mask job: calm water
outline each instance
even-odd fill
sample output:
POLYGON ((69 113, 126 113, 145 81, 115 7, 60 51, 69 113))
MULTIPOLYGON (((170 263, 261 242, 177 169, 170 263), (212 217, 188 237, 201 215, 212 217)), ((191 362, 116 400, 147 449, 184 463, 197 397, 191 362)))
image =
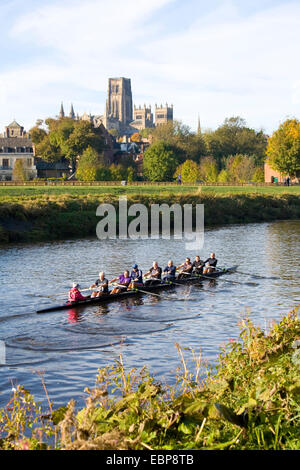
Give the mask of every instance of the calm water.
POLYGON ((38 372, 42 370, 50 398, 57 407, 74 398, 81 404, 85 396, 83 391, 86 386, 93 386, 98 368, 110 364, 122 354, 126 368, 141 368, 144 364, 162 382, 173 384, 176 380, 176 370, 180 363, 175 343, 192 348, 212 363, 216 360, 220 345, 239 334, 238 322, 248 313, 256 324, 267 328, 271 319, 278 320, 294 306, 300 304, 299 281, 300 246, 300 220, 273 223, 233 226, 206 231, 203 258, 214 250, 221 266, 239 265, 239 270, 278 279, 255 279, 237 274, 222 277, 214 286, 207 280, 200 286, 178 287, 173 292, 162 292, 162 298, 146 295, 137 300, 128 299, 121 302, 37 315, 35 311, 41 307, 65 302, 64 295, 51 300, 48 295, 67 292, 72 281, 80 282, 83 287, 91 284, 97 277, 98 271, 103 270, 110 279, 137 261, 145 273, 156 258, 163 268, 171 257, 177 265, 187 256, 193 256, 197 253, 186 252, 184 242, 179 240, 103 241, 89 239, 0 249, 0 283, 1 289, 0 338, 6 345, 6 363, 0 366, 0 407, 10 399, 12 385, 23 384, 40 400, 47 403, 38 372), (226 282, 225 279, 238 281, 243 285, 226 282), (248 281, 257 282, 256 286, 246 285, 248 281))

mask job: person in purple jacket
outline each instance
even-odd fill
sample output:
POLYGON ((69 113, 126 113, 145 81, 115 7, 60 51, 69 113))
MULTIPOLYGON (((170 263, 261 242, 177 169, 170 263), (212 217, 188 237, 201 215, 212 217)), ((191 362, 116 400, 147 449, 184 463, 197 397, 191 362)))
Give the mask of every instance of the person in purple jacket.
POLYGON ((111 284, 115 282, 118 282, 117 286, 112 289, 110 293, 110 294, 114 294, 126 291, 131 281, 131 278, 128 270, 125 270, 124 273, 117 277, 113 279, 108 283, 111 284))

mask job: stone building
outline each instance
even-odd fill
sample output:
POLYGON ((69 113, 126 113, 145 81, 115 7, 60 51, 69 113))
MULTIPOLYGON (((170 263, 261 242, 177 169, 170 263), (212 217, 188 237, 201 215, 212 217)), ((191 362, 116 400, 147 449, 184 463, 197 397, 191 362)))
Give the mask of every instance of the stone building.
POLYGON ((9 181, 13 179, 13 171, 16 161, 21 159, 23 162, 23 166, 29 179, 31 179, 37 176, 37 170, 35 165, 33 144, 29 135, 25 132, 23 127, 21 126, 14 120, 11 124, 5 127, 4 134, 0 138, 0 180, 9 181))
MULTIPOLYGON (((77 120, 85 120, 93 123, 97 128, 102 123, 107 130, 115 129, 118 135, 130 135, 143 129, 150 128, 173 121, 173 105, 155 105, 155 123, 154 121, 151 106, 133 106, 131 83, 131 79, 122 77, 117 78, 109 78, 108 83, 108 89, 104 115, 99 115, 93 116, 85 112, 81 117, 75 115, 73 105, 71 105, 71 109, 68 117, 77 120)), ((66 117, 62 102, 58 116, 59 119, 66 117)))
POLYGON ((163 105, 159 106, 155 105, 155 126, 158 126, 162 124, 165 124, 170 121, 173 121, 173 105, 170 106, 169 107, 167 103, 164 107, 163 105))
POLYGON ((108 129, 114 129, 126 133, 130 124, 133 120, 133 106, 132 101, 131 80, 127 78, 122 77, 118 78, 109 78, 107 99, 103 121, 104 126, 108 129))
POLYGON ((134 106, 134 119, 131 125, 134 128, 140 130, 147 128, 153 128, 154 126, 153 118, 153 114, 151 110, 151 104, 147 107, 144 103, 144 107, 138 106, 140 107, 134 106))

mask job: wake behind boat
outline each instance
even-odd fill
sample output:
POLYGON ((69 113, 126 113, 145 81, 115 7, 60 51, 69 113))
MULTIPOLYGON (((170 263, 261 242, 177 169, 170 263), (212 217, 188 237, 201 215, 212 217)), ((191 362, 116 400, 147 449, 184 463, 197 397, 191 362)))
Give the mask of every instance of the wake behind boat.
POLYGON ((156 283, 152 285, 145 285, 141 288, 134 288, 121 292, 110 294, 106 294, 96 297, 87 296, 82 300, 71 302, 69 301, 63 304, 44 308, 36 311, 37 314, 80 307, 87 305, 90 305, 110 302, 125 299, 128 297, 132 297, 154 293, 154 296, 156 291, 172 289, 179 285, 185 285, 202 282, 202 281, 215 279, 226 274, 230 274, 236 270, 238 266, 232 266, 234 267, 213 271, 201 276, 201 274, 197 275, 192 274, 185 277, 175 278, 175 280, 161 281, 160 283, 156 283))

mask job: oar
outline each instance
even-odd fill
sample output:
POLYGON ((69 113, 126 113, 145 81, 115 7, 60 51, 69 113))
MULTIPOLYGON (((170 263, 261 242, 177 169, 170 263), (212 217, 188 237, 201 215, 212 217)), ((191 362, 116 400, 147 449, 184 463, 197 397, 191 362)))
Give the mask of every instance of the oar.
MULTIPOLYGON (((242 285, 247 285, 256 286, 259 284, 252 282, 254 283, 250 282, 246 283, 241 283, 237 281, 227 280, 222 278, 221 280, 219 277, 215 278, 203 275, 203 274, 199 275, 196 275, 196 277, 212 280, 220 280, 226 282, 242 285)), ((189 273, 184 273, 182 274, 186 274, 190 275, 189 273)))
MULTIPOLYGON (((49 298, 53 298, 64 295, 68 295, 68 292, 62 292, 64 293, 59 293, 50 295, 46 295, 32 294, 30 295, 36 296, 49 298)), ((86 289, 81 289, 80 292, 90 291, 93 290, 98 290, 95 288, 96 289, 84 288, 86 289)))
MULTIPOLYGON (((168 297, 163 297, 162 295, 151 292, 145 291, 139 288, 130 288, 130 290, 131 290, 144 293, 145 294, 152 295, 156 296, 160 298, 168 299, 168 297)), ((172 300, 174 300, 173 298, 172 300)))
POLYGON ((267 277, 252 273, 247 273, 235 270, 234 272, 242 275, 255 277, 255 278, 271 280, 278 280, 281 278, 277 277, 273 276, 274 277, 267 277))
MULTIPOLYGON (((163 297, 161 295, 157 294, 142 290, 138 288, 132 288, 128 287, 127 290, 128 291, 135 291, 139 292, 137 291, 150 295, 148 294, 152 295, 155 295, 159 297, 163 297)), ((125 286, 126 288, 126 286, 118 284, 114 284, 116 283, 112 284, 113 285, 117 287, 123 288, 123 290, 125 286)))

